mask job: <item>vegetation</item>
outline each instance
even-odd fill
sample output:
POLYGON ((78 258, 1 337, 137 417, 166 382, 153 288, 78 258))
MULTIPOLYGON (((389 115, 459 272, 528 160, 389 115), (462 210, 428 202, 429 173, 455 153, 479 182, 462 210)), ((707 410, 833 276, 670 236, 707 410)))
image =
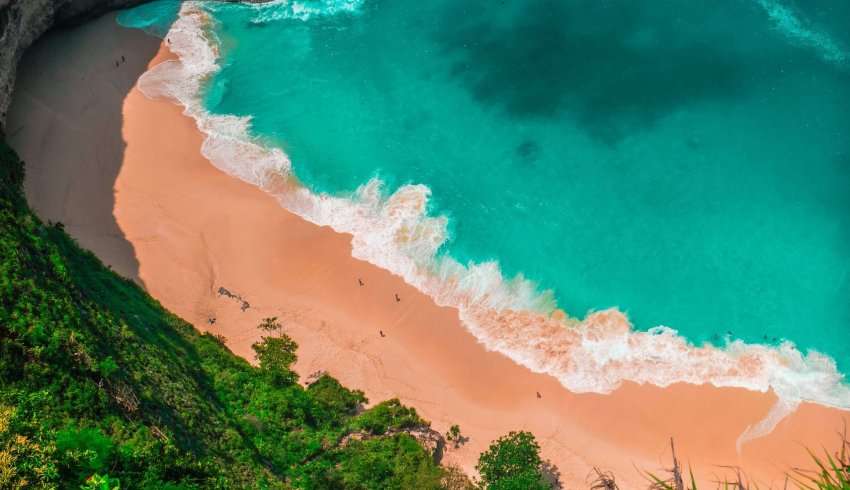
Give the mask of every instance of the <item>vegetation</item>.
POLYGON ((488 450, 481 454, 476 468, 480 474, 482 486, 490 490, 545 490, 551 487, 547 481, 543 472, 543 462, 539 454, 539 446, 532 433, 527 432, 510 432, 507 436, 503 436, 493 443, 488 450))
MULTIPOLYGON (((786 476, 783 488, 796 488, 800 490, 850 490, 850 443, 845 432, 841 434, 841 448, 834 454, 824 451, 823 457, 809 451, 816 470, 795 469, 786 476)), ((693 473, 690 469, 686 478, 683 473, 681 465, 676 455, 675 448, 671 439, 671 447, 673 466, 668 471, 669 475, 666 479, 650 472, 645 473, 650 490, 700 490, 693 473)), ((749 482, 739 469, 731 468, 735 474, 734 478, 725 478, 716 482, 716 488, 724 490, 758 490, 759 485, 749 482)), ((594 469, 598 478, 592 482, 592 489, 618 490, 618 486, 611 474, 594 469)))
MULTIPOLYGON (((301 387, 292 369, 298 347, 275 318, 264 319, 260 327, 267 335, 253 346, 260 365, 255 367, 230 352, 219 337, 201 333, 166 310, 132 282, 118 277, 64 233, 61 223, 44 224, 29 210, 21 190, 24 168, 15 154, 0 140, 0 488, 81 488, 89 490, 230 488, 393 489, 515 490, 551 488, 551 466, 542 461, 534 435, 515 431, 495 441, 478 459, 479 480, 475 486, 458 468, 438 466, 434 453, 410 435, 430 429, 414 410, 393 399, 362 410, 367 401, 362 391, 350 390, 325 373, 310 378, 309 386, 301 387)), ((850 490, 850 459, 846 437, 839 453, 813 456, 817 471, 794 470, 788 482, 803 489, 850 490)), ((652 489, 697 490, 692 476, 686 482, 674 452, 674 469, 666 480, 647 473, 652 489)), ((611 490, 618 487, 612 474, 598 470, 590 487, 611 490)), ((465 441, 458 426, 452 426, 445 437, 457 447, 465 441)), ((740 479, 726 484, 726 488, 749 488, 740 479)))
POLYGON ((810 490, 850 490, 850 450, 850 442, 844 433, 840 449, 836 454, 832 455, 825 451, 823 458, 810 451, 810 454, 817 469, 813 471, 808 471, 796 469, 790 477, 801 489, 810 490))
POLYGON ((9 148, 0 142, 0 488, 175 489, 204 488, 424 488, 439 488, 454 474, 436 464, 432 454, 405 431, 428 426, 415 411, 392 399, 363 411, 364 393, 350 390, 325 374, 304 388, 291 368, 297 347, 274 318, 263 323, 269 335, 253 346, 260 364, 257 368, 231 353, 218 337, 202 334, 166 310, 132 282, 118 277, 64 233, 60 224, 43 224, 28 208, 21 191, 23 165, 9 148))

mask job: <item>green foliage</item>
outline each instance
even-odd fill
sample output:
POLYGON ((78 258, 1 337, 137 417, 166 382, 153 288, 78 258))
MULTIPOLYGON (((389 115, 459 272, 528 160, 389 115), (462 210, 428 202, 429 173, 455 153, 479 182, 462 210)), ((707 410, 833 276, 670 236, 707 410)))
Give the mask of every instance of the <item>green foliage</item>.
POLYGON ((310 385, 307 390, 317 405, 317 410, 321 411, 321 417, 329 422, 339 424, 346 418, 356 414, 357 410, 368 401, 363 392, 359 390, 350 390, 344 387, 335 379, 327 375, 323 375, 310 385))
MULTIPOLYGON (((808 450, 816 469, 810 470, 795 468, 786 478, 783 488, 796 488, 800 490, 850 490, 850 445, 845 432, 841 438, 841 445, 839 450, 833 454, 824 450, 824 456, 820 457, 808 450)), ((648 481, 650 490, 699 490, 692 469, 688 473, 688 481, 686 481, 671 439, 671 446, 673 462, 672 468, 667 472, 671 475, 665 479, 651 472, 642 472, 648 481)), ((741 471, 736 471, 733 479, 726 478, 715 483, 715 488, 726 490, 759 489, 758 485, 747 481, 741 471)))
POLYGON ((0 488, 172 489, 287 488, 433 488, 444 472, 415 440, 404 433, 381 434, 425 424, 414 412, 393 399, 357 415, 366 400, 362 392, 348 390, 326 375, 307 388, 299 386, 291 369, 297 347, 274 318, 264 322, 263 329, 272 335, 255 344, 259 368, 232 354, 215 336, 204 335, 163 308, 133 282, 118 277, 64 233, 61 224, 45 225, 29 211, 21 191, 24 167, 11 150, 0 142, 0 488), (352 440, 349 433, 366 430, 369 439, 352 440))
POLYGON ((386 433, 390 430, 402 430, 425 426, 429 426, 427 422, 420 418, 414 408, 406 407, 397 399, 392 399, 380 403, 357 417, 352 422, 352 427, 358 430, 365 431, 374 435, 381 435, 386 433))
POLYGON ((547 489, 551 487, 545 482, 543 472, 543 464, 539 454, 539 446, 532 434, 528 432, 512 432, 492 443, 488 450, 481 454, 476 468, 480 474, 482 485, 489 490, 508 490, 547 489))
POLYGON ((84 484, 81 488, 81 490, 120 490, 120 480, 113 478, 111 478, 107 475, 94 474, 86 480, 84 484))
POLYGON ((823 458, 810 451, 808 451, 817 469, 813 471, 795 470, 791 478, 801 489, 810 490, 850 490, 850 443, 844 434, 840 450, 833 455, 825 451, 823 458))
POLYGON ((439 489, 443 472, 431 462, 431 458, 413 438, 405 434, 398 434, 392 437, 370 439, 352 442, 341 453, 340 463, 331 480, 335 480, 347 488, 380 489, 439 489))
POLYGON ((78 429, 74 428, 68 428, 56 432, 56 445, 60 467, 70 469, 84 477, 102 470, 110 460, 115 448, 111 439, 103 434, 100 430, 93 428, 78 429))
POLYGON ((296 355, 297 345, 291 338, 282 333, 279 337, 263 337, 261 341, 253 344, 252 348, 255 352, 261 368, 275 385, 285 385, 297 382, 297 375, 291 370, 291 366, 298 360, 296 355))

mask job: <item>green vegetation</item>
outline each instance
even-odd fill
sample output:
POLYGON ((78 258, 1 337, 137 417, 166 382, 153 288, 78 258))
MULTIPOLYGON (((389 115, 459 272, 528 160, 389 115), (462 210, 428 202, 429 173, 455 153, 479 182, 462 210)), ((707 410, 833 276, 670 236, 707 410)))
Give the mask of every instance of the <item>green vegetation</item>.
MULTIPOLYGON (((552 488, 552 467, 542 461, 534 435, 515 431, 497 440, 481 455, 477 466, 481 479, 475 486, 459 469, 436 464, 437 448, 427 448, 414 435, 434 433, 416 412, 393 398, 364 411, 364 393, 347 389, 331 376, 321 375, 303 388, 292 369, 298 347, 275 318, 264 319, 259 329, 268 334, 253 346, 260 365, 256 367, 231 353, 217 336, 202 334, 167 310, 132 282, 118 277, 64 233, 61 223, 44 225, 29 209, 21 191, 24 167, 12 150, 0 141, 0 489, 35 488, 81 488, 89 490, 231 488, 386 489, 519 490, 552 488)), ((814 458, 817 471, 795 470, 788 482, 806 490, 850 490, 850 460, 846 438, 839 453, 814 458)), ((647 473, 651 489, 697 490, 692 476, 686 484, 674 452, 673 476, 666 480, 647 473)), ((597 470, 591 488, 612 490, 618 487, 612 474, 597 470)), ((445 437, 456 448, 465 441, 458 426, 451 426, 445 437)), ((749 488, 739 479, 726 488, 749 488)))
POLYGON ((546 481, 543 471, 543 462, 539 454, 539 446, 532 434, 528 432, 511 432, 506 436, 501 437, 490 446, 488 450, 481 454, 476 468, 480 474, 482 485, 489 490, 547 490, 552 486, 546 481))
POLYGON ((175 489, 202 488, 306 488, 315 489, 440 488, 464 477, 435 463, 433 455, 408 433, 429 428, 416 412, 393 399, 363 411, 364 393, 347 389, 325 374, 304 388, 291 368, 297 347, 273 318, 262 324, 269 335, 253 346, 260 364, 257 368, 231 353, 218 338, 197 332, 193 327, 165 310, 133 282, 118 277, 64 233, 61 224, 44 224, 29 210, 21 191, 23 165, 5 144, 0 143, 0 488, 175 489))
POLYGON ((811 472, 798 469, 790 477, 801 489, 810 490, 850 490, 850 445, 845 434, 843 438, 841 448, 836 454, 832 455, 825 451, 823 458, 810 451, 810 454, 817 469, 811 472))
MULTIPOLYGON (((841 435, 841 447, 834 455, 824 450, 823 458, 808 450, 815 466, 815 470, 794 469, 786 477, 783 488, 796 488, 800 490, 850 490, 850 443, 845 433, 841 435)), ((699 490, 692 470, 688 470, 687 481, 675 452, 675 448, 671 439, 671 448, 673 465, 668 471, 669 475, 666 479, 650 472, 643 473, 649 483, 649 490, 699 490)), ((734 470, 735 476, 731 478, 726 477, 716 482, 715 488, 726 490, 759 490, 759 485, 748 481, 742 471, 736 468, 727 468, 734 470)), ((593 481, 592 489, 617 490, 618 488, 613 475, 594 469, 598 478, 593 481)))

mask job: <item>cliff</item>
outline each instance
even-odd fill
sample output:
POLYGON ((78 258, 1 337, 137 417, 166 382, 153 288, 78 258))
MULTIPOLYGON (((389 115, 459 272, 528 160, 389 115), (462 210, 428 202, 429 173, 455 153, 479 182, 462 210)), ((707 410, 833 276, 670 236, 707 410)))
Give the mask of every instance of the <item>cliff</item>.
POLYGON ((144 2, 146 0, 0 0, 0 133, 5 126, 6 115, 15 81, 16 67, 24 51, 48 30, 52 27, 77 23, 114 9, 123 8, 144 2))
POLYGON ((363 410, 367 400, 362 392, 348 389, 326 374, 302 385, 291 368, 297 347, 273 318, 264 323, 275 333, 255 344, 259 367, 231 353, 220 338, 201 333, 168 311, 134 283, 117 275, 80 247, 64 232, 62 223, 42 223, 27 206, 22 190, 24 165, 0 137, 0 488, 112 488, 212 488, 312 489, 351 488, 469 488, 463 476, 436 464, 443 441, 414 410, 393 399, 363 410), (442 481, 450 477, 462 485, 450 487, 442 481))

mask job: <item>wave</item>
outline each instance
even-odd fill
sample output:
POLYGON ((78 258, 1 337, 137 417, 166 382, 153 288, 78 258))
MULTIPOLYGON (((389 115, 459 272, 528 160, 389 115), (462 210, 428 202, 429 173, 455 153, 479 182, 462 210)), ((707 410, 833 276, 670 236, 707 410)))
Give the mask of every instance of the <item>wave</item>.
POLYGON ((835 41, 827 33, 810 28, 792 8, 775 0, 754 0, 763 9, 773 23, 775 28, 794 44, 813 49, 826 61, 843 67, 850 60, 850 55, 835 41))
POLYGON ((349 13, 356 12, 362 4, 364 0, 323 0, 303 1, 277 0, 261 7, 260 12, 254 19, 255 22, 265 22, 284 19, 294 19, 305 21, 316 16, 331 16, 345 12, 349 13))
POLYGON ((289 157, 277 148, 265 146, 250 135, 250 118, 211 114, 204 109, 200 95, 205 82, 218 70, 218 43, 210 26, 214 20, 198 2, 183 3, 180 14, 166 37, 177 59, 153 67, 139 79, 139 88, 148 98, 167 97, 180 103, 206 136, 201 152, 217 167, 274 195, 282 206, 307 220, 352 235, 353 256, 395 273, 439 304, 456 308, 465 327, 489 350, 496 351, 535 372, 549 374, 572 392, 609 393, 625 381, 665 386, 680 382, 742 388, 763 392, 773 390, 780 400, 765 420, 742 433, 739 444, 770 432, 777 423, 803 401, 850 410, 850 391, 832 358, 812 350, 802 354, 789 340, 777 346, 750 344, 729 338, 723 347, 693 345, 671 328, 659 326, 647 331, 635 331, 624 313, 614 309, 591 313, 583 320, 571 318, 559 309, 551 292, 540 292, 534 283, 520 275, 510 279, 504 278, 496 261, 463 264, 439 252, 448 237, 446 217, 427 215, 430 191, 425 185, 406 185, 388 195, 379 179, 373 179, 348 196, 317 194, 294 183, 289 157))

